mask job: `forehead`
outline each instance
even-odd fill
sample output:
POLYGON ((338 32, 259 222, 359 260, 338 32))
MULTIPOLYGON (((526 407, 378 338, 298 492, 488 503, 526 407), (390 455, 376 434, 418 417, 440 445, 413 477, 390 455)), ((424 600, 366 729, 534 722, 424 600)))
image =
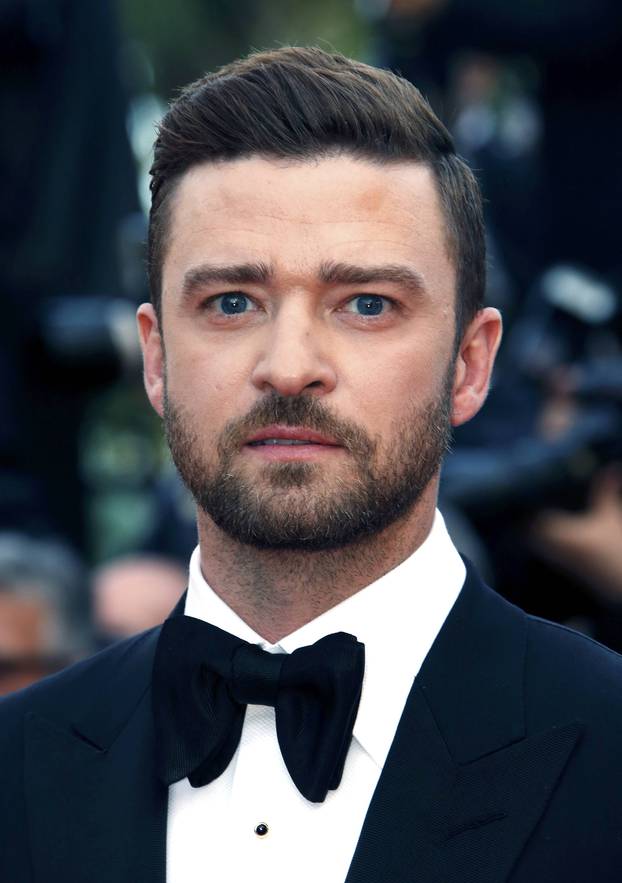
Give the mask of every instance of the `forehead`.
POLYGON ((380 164, 346 155, 291 161, 254 157, 194 166, 182 177, 171 201, 168 247, 164 263, 164 285, 189 266, 207 259, 218 262, 264 261, 279 270, 309 273, 326 261, 415 261, 419 272, 435 276, 437 282, 453 287, 454 273, 447 245, 446 227, 432 172, 425 164, 410 162, 380 164))

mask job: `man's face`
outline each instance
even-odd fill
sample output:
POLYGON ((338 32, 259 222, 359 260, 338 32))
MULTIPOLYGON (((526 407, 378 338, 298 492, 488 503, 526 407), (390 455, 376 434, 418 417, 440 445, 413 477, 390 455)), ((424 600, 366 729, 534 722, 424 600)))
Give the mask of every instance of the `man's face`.
POLYGON ((182 178, 172 205, 169 246, 163 266, 162 325, 166 362, 153 316, 141 316, 150 399, 165 419, 167 434, 178 469, 205 513, 238 540, 258 546, 307 549, 335 548, 383 528, 410 510, 435 478, 448 438, 452 406, 455 272, 447 252, 444 221, 430 170, 415 162, 381 166, 343 155, 318 160, 289 162, 252 158, 194 167, 182 178))
POLYGON ((50 632, 55 624, 55 614, 38 594, 35 587, 32 592, 25 591, 21 594, 3 590, 0 585, 0 697, 25 687, 61 666, 60 660, 56 667, 49 655, 47 646, 50 632))

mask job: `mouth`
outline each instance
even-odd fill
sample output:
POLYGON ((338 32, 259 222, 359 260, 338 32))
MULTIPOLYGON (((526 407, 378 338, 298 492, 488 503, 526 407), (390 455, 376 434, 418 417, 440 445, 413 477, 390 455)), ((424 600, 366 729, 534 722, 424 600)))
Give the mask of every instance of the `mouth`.
POLYGON ((260 440, 249 442, 250 445, 255 447, 258 446, 281 445, 298 445, 321 444, 310 440, 296 439, 269 438, 269 439, 260 440))
POLYGON ((247 439, 246 444, 250 446, 281 445, 314 445, 342 447, 334 438, 303 427, 279 426, 271 426, 260 430, 252 435, 247 439))
POLYGON ((244 447, 264 456, 268 456, 272 459, 303 459, 320 455, 330 454, 343 449, 342 445, 334 438, 304 427, 278 426, 268 426, 254 433, 246 440, 244 447))

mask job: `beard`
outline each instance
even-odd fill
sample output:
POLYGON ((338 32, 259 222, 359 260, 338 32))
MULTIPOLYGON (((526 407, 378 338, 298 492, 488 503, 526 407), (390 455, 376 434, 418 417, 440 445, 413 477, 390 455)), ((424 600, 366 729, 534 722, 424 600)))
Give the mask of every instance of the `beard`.
POLYGON ((440 392, 431 402, 411 406, 405 417, 394 421, 389 442, 383 445, 360 427, 333 414, 321 400, 309 395, 290 397, 273 394, 257 402, 245 417, 229 421, 218 439, 214 463, 205 455, 203 438, 191 417, 171 400, 165 383, 163 416, 166 435, 174 463, 198 507, 234 540, 256 548, 307 551, 336 550, 383 530, 411 510, 437 472, 451 439, 451 398, 454 366, 451 362, 440 392), (275 424, 304 427, 332 437, 340 444, 351 463, 330 472, 320 463, 296 462, 268 463, 252 473, 236 460, 247 438, 258 430, 275 424))

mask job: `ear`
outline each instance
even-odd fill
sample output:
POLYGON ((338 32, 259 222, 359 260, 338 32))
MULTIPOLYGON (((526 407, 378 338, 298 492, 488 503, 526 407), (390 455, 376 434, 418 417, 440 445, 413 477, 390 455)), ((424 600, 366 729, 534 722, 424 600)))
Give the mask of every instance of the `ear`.
POLYGON ((163 411, 164 377, 164 348, 157 316, 152 305, 144 302, 137 310, 137 319, 139 336, 143 357, 143 375, 145 388, 150 402, 155 411, 162 417, 163 411))
POLYGON ((479 311, 464 332, 457 357, 453 390, 452 425, 459 426, 475 416, 482 406, 487 395, 495 359, 502 335, 502 321, 499 311, 489 307, 479 311))

